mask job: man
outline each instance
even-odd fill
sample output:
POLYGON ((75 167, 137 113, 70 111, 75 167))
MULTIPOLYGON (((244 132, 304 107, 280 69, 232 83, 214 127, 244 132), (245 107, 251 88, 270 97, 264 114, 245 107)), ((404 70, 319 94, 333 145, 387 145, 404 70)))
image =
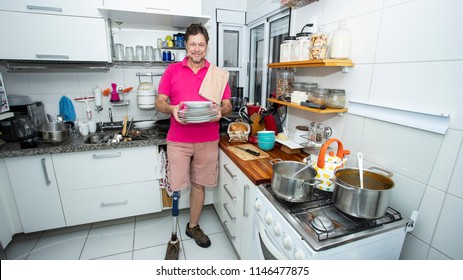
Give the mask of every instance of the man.
MULTIPOLYGON (((161 79, 156 100, 156 109, 163 113, 171 114, 171 125, 167 135, 167 155, 169 162, 169 176, 171 187, 174 191, 173 199, 174 203, 173 211, 174 221, 176 221, 176 215, 174 211, 177 192, 191 184, 190 201, 190 219, 186 227, 186 235, 194 239, 199 246, 206 248, 211 245, 210 239, 204 233, 199 225, 199 221, 203 207, 205 196, 205 187, 212 187, 217 184, 218 170, 218 159, 219 123, 220 118, 227 115, 232 111, 230 87, 227 82, 223 94, 221 104, 213 104, 217 112, 217 117, 210 121, 202 123, 189 123, 179 119, 178 113, 185 101, 208 101, 199 95, 199 90, 210 65, 205 58, 207 51, 209 38, 207 30, 201 24, 192 24, 187 29, 185 35, 187 56, 180 62, 169 65, 161 79)), ((166 254, 166 259, 177 258, 179 247, 176 236, 176 230, 173 230, 173 235, 166 254)))

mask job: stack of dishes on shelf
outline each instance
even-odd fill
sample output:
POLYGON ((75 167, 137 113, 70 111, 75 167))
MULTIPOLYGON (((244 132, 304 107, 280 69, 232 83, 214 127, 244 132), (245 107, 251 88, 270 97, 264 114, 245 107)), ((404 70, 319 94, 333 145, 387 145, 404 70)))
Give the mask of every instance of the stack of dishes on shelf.
POLYGON ((188 102, 182 102, 185 106, 178 112, 180 120, 185 121, 189 123, 200 123, 207 122, 216 118, 217 116, 217 110, 212 106, 212 102, 208 101, 190 101, 188 102))

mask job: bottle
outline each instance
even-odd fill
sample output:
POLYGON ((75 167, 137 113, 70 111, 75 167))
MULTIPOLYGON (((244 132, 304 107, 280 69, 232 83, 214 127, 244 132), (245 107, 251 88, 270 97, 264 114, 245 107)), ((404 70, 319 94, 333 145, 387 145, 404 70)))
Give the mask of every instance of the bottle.
POLYGON ((346 21, 340 21, 338 24, 338 29, 334 30, 332 35, 331 48, 331 52, 330 56, 334 59, 347 59, 350 57, 351 47, 351 31, 347 27, 346 21))
POLYGON ((97 107, 97 108, 102 106, 102 92, 100 88, 99 88, 97 84, 94 89, 95 106, 97 107))

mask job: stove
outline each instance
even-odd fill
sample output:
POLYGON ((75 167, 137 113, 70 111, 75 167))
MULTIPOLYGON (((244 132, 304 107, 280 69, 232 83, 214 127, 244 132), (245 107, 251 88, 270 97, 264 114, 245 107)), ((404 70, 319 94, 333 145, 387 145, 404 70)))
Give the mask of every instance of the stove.
POLYGON ((300 203, 293 203, 284 201, 274 196, 271 185, 267 184, 258 186, 255 208, 256 219, 260 219, 260 226, 267 236, 282 254, 288 259, 394 259, 398 260, 406 233, 414 229, 414 221, 402 216, 400 212, 390 207, 387 209, 387 213, 382 217, 377 219, 364 219, 351 216, 337 209, 332 199, 333 193, 315 189, 308 202, 300 203))

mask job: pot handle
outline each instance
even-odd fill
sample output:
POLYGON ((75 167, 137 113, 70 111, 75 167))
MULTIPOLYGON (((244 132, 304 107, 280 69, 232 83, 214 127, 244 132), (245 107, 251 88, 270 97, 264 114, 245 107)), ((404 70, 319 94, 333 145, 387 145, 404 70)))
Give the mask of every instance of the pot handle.
POLYGON ((284 161, 278 158, 276 159, 271 159, 270 162, 272 165, 272 166, 277 163, 284 161))
POLYGON ((369 166, 368 170, 378 170, 382 172, 387 174, 388 177, 392 177, 394 174, 390 171, 389 170, 374 166, 370 167, 369 166))
POLYGON ((324 168, 325 164, 325 155, 328 148, 331 143, 336 142, 337 142, 338 146, 337 152, 336 155, 338 157, 341 159, 343 159, 344 155, 344 151, 342 142, 339 140, 335 138, 331 138, 325 142, 320 150, 317 162, 317 166, 320 168, 324 168))
POLYGON ((306 184, 311 186, 315 186, 319 184, 323 183, 323 181, 319 179, 312 178, 307 180, 306 180, 301 184, 305 185, 306 184))

